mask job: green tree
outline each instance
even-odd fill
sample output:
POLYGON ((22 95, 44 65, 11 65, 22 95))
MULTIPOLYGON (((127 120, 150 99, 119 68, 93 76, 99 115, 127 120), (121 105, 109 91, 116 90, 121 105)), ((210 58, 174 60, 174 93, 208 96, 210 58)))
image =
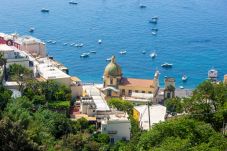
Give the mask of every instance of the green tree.
POLYGON ((165 106, 167 107, 167 111, 168 111, 174 114, 178 113, 182 113, 183 111, 183 102, 182 104, 183 100, 180 98, 176 97, 176 98, 167 99, 165 102, 165 106))
POLYGON ((108 100, 108 105, 117 109, 121 111, 123 111, 129 114, 130 115, 132 115, 134 105, 133 107, 133 104, 131 102, 116 98, 111 98, 113 99, 108 100))
POLYGON ((9 66, 8 74, 10 79, 10 80, 15 81, 17 82, 19 86, 19 89, 22 93, 23 91, 23 90, 25 87, 26 83, 28 80, 33 78, 33 75, 32 70, 29 69, 19 64, 13 64, 9 66))
POLYGON ((191 119, 181 117, 157 124, 149 131, 141 136, 137 146, 137 150, 166 150, 164 149, 171 150, 188 150, 188 151, 198 147, 202 145, 206 145, 215 150, 222 150, 226 149, 227 145, 227 143, 224 137, 220 134, 216 132, 215 131, 209 124, 191 119))
POLYGON ((22 126, 17 122, 13 122, 8 119, 2 119, 0 122, 0 147, 2 151, 23 151, 27 150, 32 151, 38 150, 38 148, 37 144, 27 138, 27 136, 22 126))
POLYGON ((4 109, 11 98, 12 94, 12 91, 11 91, 7 89, 1 85, 0 86, 0 110, 4 110, 4 109))

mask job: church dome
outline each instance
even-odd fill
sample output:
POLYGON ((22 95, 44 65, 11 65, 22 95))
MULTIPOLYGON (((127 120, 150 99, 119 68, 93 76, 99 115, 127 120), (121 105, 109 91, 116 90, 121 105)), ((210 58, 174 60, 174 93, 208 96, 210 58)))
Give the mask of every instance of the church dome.
POLYGON ((104 76, 110 76, 114 77, 118 76, 122 76, 122 72, 121 67, 115 62, 115 58, 114 55, 111 59, 111 61, 106 67, 104 72, 104 76))

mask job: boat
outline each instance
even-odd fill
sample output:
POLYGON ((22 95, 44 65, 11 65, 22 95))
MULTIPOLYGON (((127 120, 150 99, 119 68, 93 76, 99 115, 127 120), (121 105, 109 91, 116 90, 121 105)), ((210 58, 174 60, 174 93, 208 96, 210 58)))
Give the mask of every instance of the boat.
POLYGON ((72 4, 77 5, 78 3, 74 1, 69 1, 69 4, 72 4))
POLYGON ((42 7, 41 12, 46 13, 50 12, 49 11, 48 9, 43 8, 42 7))
POLYGON ((86 58, 90 56, 88 55, 91 53, 83 53, 79 56, 82 58, 86 58))
POLYGON ((153 19, 158 20, 158 16, 154 16, 153 18, 152 16, 152 21, 153 19))
POLYGON ((69 43, 65 43, 63 45, 65 46, 69 43))
POLYGON ((158 18, 159 17, 156 16, 152 17, 152 19, 148 21, 150 22, 148 23, 157 24, 158 18))
POLYGON ((75 44, 76 43, 71 43, 70 46, 74 46, 75 44))
POLYGON ((127 53, 127 51, 125 50, 123 50, 119 52, 121 55, 122 53, 122 55, 127 53))
POLYGON ((153 60, 156 56, 157 58, 157 54, 154 50, 154 52, 150 54, 150 56, 153 60))
POLYGON ((187 81, 188 77, 184 74, 182 77, 182 81, 184 82, 187 81))
POLYGON ((146 5, 144 5, 140 4, 140 8, 146 8, 146 5))
POLYGON ((213 68, 209 70, 208 73, 208 78, 212 80, 216 80, 218 76, 218 71, 215 69, 213 68))
POLYGON ((106 61, 111 61, 111 58, 107 58, 106 61))
POLYGON ((178 87, 181 89, 184 89, 184 87, 182 86, 178 87))
POLYGON ((101 44, 102 42, 101 38, 100 40, 99 38, 98 43, 101 44))
POLYGON ((56 44, 56 41, 52 41, 52 44, 56 44))
POLYGON ((93 50, 89 52, 92 53, 93 53, 93 54, 97 52, 93 50))
POLYGON ((83 47, 83 43, 79 43, 77 44, 73 45, 76 47, 83 47))
POLYGON ((29 32, 32 32, 30 33, 34 32, 35 28, 33 27, 32 26, 29 30, 29 32))
POLYGON ((152 28, 152 32, 153 31, 157 32, 158 30, 158 28, 152 28))
POLYGON ((142 51, 142 54, 146 54, 146 51, 142 51))
POLYGON ((172 68, 173 64, 167 63, 165 63, 161 65, 161 67, 166 68, 172 68))
POLYGON ((152 35, 157 35, 157 32, 153 31, 152 30, 152 35))
POLYGON ((51 43, 52 41, 53 40, 48 40, 47 43, 51 43))

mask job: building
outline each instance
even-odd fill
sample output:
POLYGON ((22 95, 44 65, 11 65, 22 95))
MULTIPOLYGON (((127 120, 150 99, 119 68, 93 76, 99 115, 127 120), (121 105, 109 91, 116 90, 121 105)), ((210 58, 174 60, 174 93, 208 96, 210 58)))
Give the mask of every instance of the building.
POLYGON ((162 121, 165 121, 166 113, 166 107, 159 104, 154 105, 150 106, 149 105, 149 109, 147 105, 135 106, 133 110, 133 116, 135 120, 139 122, 141 129, 145 130, 149 130, 149 115, 150 117, 150 126, 152 127, 153 125, 162 121), (150 110, 150 114, 149 111, 147 110, 150 110))
POLYGON ((227 74, 225 75, 224 76, 224 83, 226 83, 227 85, 227 74))
POLYGON ((17 48, 13 46, 9 46, 5 44, 0 44, 0 52, 3 53, 4 58, 7 59, 6 69, 7 67, 8 69, 9 65, 14 64, 19 64, 27 68, 31 67, 30 66, 29 63, 29 59, 27 55, 26 55, 21 51, 17 49, 17 48))
POLYGON ((113 56, 110 62, 106 67, 104 71, 103 80, 103 87, 102 92, 108 97, 131 97, 133 93, 142 93, 153 94, 153 96, 154 98, 157 94, 159 87, 159 79, 158 81, 159 74, 160 73, 156 72, 153 80, 144 79, 140 79, 123 77, 123 75, 121 67, 116 63, 115 58, 114 56, 113 56))
POLYGON ((108 118, 102 120, 101 125, 101 133, 104 134, 108 134, 110 138, 110 142, 113 143, 120 140, 130 140, 131 131, 130 133, 131 127, 130 120, 128 118, 127 114, 120 112, 116 113, 111 115, 110 114, 108 118))
POLYGON ((0 44, 5 44, 9 46, 14 46, 18 49, 26 52, 36 57, 45 57, 47 56, 45 43, 43 42, 39 39, 35 38, 31 36, 20 36, 17 34, 16 33, 7 35, 9 34, 0 33, 0 44))
POLYGON ((81 97, 80 108, 80 112, 81 114, 85 114, 89 116, 90 117, 96 117, 97 121, 100 122, 100 120, 105 118, 109 115, 110 111, 110 109, 105 100, 101 95, 100 91, 93 85, 87 85, 83 87, 83 89, 85 92, 86 93, 84 97, 81 97))
POLYGON ((163 82, 165 82, 164 97, 164 99, 167 99, 175 97, 175 79, 170 77, 167 77, 163 80, 166 80, 163 82))

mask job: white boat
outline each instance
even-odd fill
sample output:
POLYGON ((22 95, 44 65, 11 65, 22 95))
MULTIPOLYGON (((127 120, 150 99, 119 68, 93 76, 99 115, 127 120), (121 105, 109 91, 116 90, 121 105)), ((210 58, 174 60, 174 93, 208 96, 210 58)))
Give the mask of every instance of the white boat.
POLYGON ((111 61, 111 58, 107 58, 106 61, 111 61))
POLYGON ((178 87, 181 89, 184 89, 184 87, 182 86, 178 87))
POLYGON ((172 68, 173 64, 167 63, 165 63, 161 65, 161 67, 166 68, 172 68))
POLYGON ((63 45, 65 46, 69 43, 65 43, 63 45))
POLYGON ((46 13, 50 12, 49 11, 48 9, 44 8, 43 9, 42 7, 41 12, 46 13))
POLYGON ((71 43, 70 46, 74 46, 75 44, 76 43, 71 43))
POLYGON ((157 53, 155 52, 154 52, 150 54, 150 57, 153 59, 157 57, 157 53))
POLYGON ((152 19, 148 21, 150 22, 148 23, 157 24, 158 18, 159 17, 156 16, 152 17, 152 19))
POLYGON ((188 78, 185 74, 184 76, 183 74, 182 79, 183 82, 187 81, 188 78))
POLYGON ((56 44, 56 41, 52 41, 52 44, 56 44))
POLYGON ((151 35, 157 35, 157 32, 155 31, 150 32, 153 34, 151 35))
POLYGON ((32 32, 30 33, 34 32, 35 28, 33 27, 32 26, 29 30, 29 32, 32 32))
POLYGON ((208 78, 211 79, 216 80, 218 76, 218 71, 215 69, 213 68, 209 70, 208 73, 208 78))
POLYGON ((91 53, 83 53, 79 56, 82 58, 90 57, 89 56, 89 54, 91 53))
POLYGON ((102 42, 101 38, 100 40, 99 38, 98 43, 101 44, 102 42))
POLYGON ((52 41, 53 40, 48 40, 47 43, 51 43, 52 41))
POLYGON ((122 53, 122 55, 127 53, 127 51, 125 50, 123 50, 119 52, 121 55, 122 53))
POLYGON ((83 43, 79 43, 77 44, 73 45, 76 47, 83 47, 83 43))
POLYGON ((73 1, 69 1, 69 4, 72 4, 77 5, 78 3, 73 1))
POLYGON ((89 52, 91 53, 95 53, 97 52, 93 50, 91 51, 89 52))

